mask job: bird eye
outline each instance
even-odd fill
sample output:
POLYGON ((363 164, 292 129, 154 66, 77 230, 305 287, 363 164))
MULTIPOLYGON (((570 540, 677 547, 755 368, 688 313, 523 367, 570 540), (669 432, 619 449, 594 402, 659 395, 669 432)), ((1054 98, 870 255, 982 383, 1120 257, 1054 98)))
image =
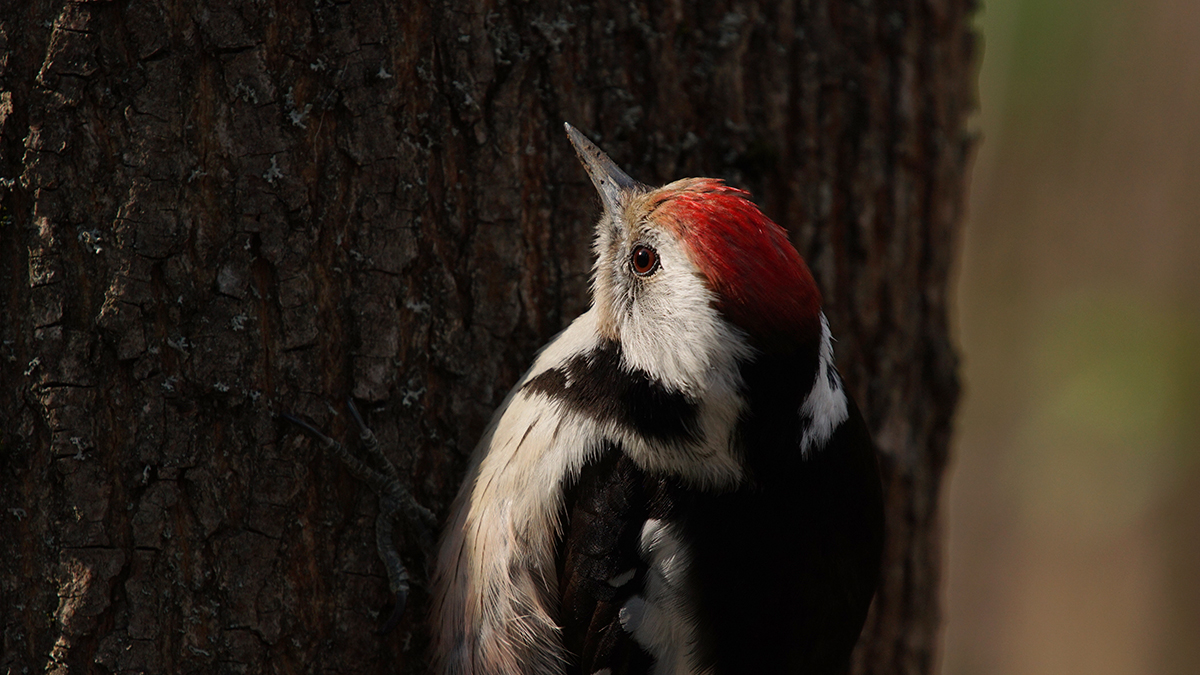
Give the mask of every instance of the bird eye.
POLYGON ((659 267, 659 258, 657 252, 653 249, 647 246, 639 245, 632 250, 631 258, 631 262, 634 272, 640 276, 648 276, 654 273, 659 267))

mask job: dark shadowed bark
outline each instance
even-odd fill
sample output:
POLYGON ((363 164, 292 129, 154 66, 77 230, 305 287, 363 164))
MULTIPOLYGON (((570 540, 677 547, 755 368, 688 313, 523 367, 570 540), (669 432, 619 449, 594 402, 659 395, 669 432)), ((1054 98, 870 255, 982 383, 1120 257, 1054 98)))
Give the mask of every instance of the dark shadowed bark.
MULTIPOLYGON (((929 673, 934 664, 941 552, 937 505, 956 393, 955 357, 947 335, 947 276, 961 215, 974 84, 970 0, 659 2, 608 0, 594 6, 550 0, 352 1, 135 0, 112 2, 5 0, 0 6, 0 476, 0 672, 424 672, 426 590, 416 586, 406 620, 389 636, 373 635, 391 599, 373 541, 376 499, 332 456, 272 416, 295 410, 345 438, 354 437, 342 400, 354 396, 420 501, 444 516, 478 433, 539 346, 586 308, 595 195, 561 128, 567 120, 601 144, 631 175, 649 184, 705 174, 751 190, 767 214, 789 229, 825 294, 841 368, 880 444, 888 498, 889 534, 883 582, 854 667, 859 673, 929 673)), ((396 541, 419 582, 424 576, 417 542, 400 532, 396 541)))

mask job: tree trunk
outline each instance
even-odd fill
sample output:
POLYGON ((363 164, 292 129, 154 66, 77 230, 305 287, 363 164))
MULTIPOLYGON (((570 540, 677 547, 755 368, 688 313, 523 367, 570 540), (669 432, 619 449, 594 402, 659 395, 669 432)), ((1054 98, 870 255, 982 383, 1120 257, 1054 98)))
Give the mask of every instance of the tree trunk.
POLYGON ((391 635, 374 635, 392 598, 373 542, 377 500, 329 453, 272 416, 280 410, 305 414, 338 438, 355 438, 342 401, 353 395, 419 500, 444 516, 477 435, 539 346, 586 308, 596 197, 561 128, 567 120, 591 136, 636 179, 656 184, 687 176, 716 176, 751 190, 767 214, 790 230, 824 293, 842 370, 881 446, 888 499, 888 542, 882 585, 855 661, 857 673, 929 673, 934 668, 941 552, 938 503, 957 384, 947 325, 947 288, 971 142, 964 123, 974 104, 971 0, 661 2, 606 0, 595 7, 552 0, 452 0, 433 8, 416 1, 235 2, 5 0, 0 8, 0 539, 2 672, 425 672, 428 640, 423 565, 416 541, 401 529, 396 540, 417 581, 405 621, 391 635))

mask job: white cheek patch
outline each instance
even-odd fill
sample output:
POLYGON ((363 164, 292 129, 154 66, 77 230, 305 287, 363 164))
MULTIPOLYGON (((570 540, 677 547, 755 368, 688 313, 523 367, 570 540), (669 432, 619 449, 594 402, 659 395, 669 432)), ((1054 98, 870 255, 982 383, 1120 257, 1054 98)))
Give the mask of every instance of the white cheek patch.
POLYGON ((665 385, 697 398, 708 394, 715 377, 731 377, 737 373, 737 363, 750 358, 754 354, 744 333, 724 320, 715 308, 716 298, 678 243, 664 235, 655 241, 661 262, 658 271, 650 277, 640 279, 618 265, 613 270, 613 285, 621 290, 613 310, 625 361, 631 367, 645 372, 665 385))
POLYGON ((847 401, 840 378, 836 369, 832 345, 832 337, 827 318, 822 311, 820 316, 822 331, 817 373, 812 388, 800 409, 801 416, 807 422, 801 440, 801 453, 806 457, 827 443, 835 431, 848 417, 847 401))

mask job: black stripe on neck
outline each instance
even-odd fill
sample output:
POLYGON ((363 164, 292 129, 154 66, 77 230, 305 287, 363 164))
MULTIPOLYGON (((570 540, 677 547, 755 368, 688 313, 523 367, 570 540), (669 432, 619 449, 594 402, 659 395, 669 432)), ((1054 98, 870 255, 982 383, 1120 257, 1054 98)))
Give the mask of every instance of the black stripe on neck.
POLYGON ((701 442, 703 434, 698 423, 698 404, 688 396, 665 385, 640 369, 630 369, 622 364, 621 346, 616 341, 605 340, 594 350, 574 356, 563 365, 540 374, 522 386, 524 391, 543 394, 561 402, 569 409, 602 422, 616 423, 635 433, 657 441, 701 442))

